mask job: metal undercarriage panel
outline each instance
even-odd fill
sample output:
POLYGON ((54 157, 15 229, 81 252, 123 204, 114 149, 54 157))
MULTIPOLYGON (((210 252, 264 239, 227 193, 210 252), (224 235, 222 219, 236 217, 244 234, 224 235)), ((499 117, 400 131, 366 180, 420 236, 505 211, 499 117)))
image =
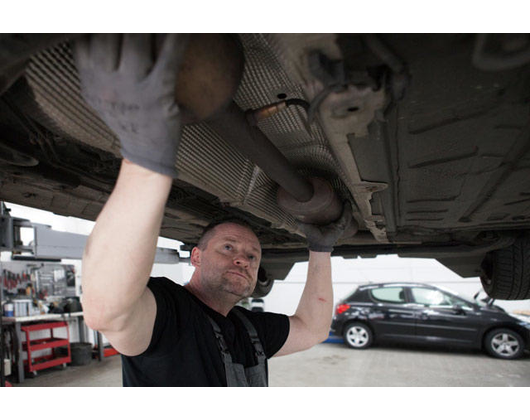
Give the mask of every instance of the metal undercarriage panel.
MULTIPOLYGON (((440 246, 477 246, 495 242, 501 233, 530 228, 530 170, 529 99, 530 73, 528 65, 502 71, 477 70, 472 61, 474 42, 473 35, 381 35, 378 39, 360 35, 304 34, 239 34, 246 59, 243 78, 234 100, 242 110, 254 109, 285 99, 303 99, 312 105, 313 121, 304 108, 294 106, 259 122, 259 128, 302 174, 327 178, 343 200, 351 201, 360 230, 359 235, 343 240, 337 252, 346 256, 394 252, 440 246), (379 49, 378 41, 388 46, 388 51, 379 49)), ((66 215, 94 220, 110 194, 120 164, 119 141, 81 98, 78 79, 69 42, 63 42, 32 55, 21 78, 2 96, 0 103, 0 125, 3 133, 0 154, 1 199, 66 215), (40 161, 38 165, 21 164, 32 157, 40 161)), ((294 218, 276 204, 276 185, 263 171, 203 123, 185 126, 176 164, 179 174, 168 202, 161 234, 193 245, 202 229, 212 218, 224 213, 241 215, 256 227, 265 250, 272 254, 290 251, 293 259, 304 247, 304 240, 297 232, 294 218)))

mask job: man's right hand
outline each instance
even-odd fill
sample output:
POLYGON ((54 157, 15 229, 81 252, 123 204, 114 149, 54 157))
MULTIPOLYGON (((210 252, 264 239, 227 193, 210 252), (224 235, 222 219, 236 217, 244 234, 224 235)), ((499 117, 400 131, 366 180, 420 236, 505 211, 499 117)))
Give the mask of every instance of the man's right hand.
POLYGON ((85 99, 120 139, 122 156, 132 162, 150 170, 172 177, 176 177, 175 160, 181 133, 181 117, 175 98, 178 71, 187 42, 188 36, 181 34, 170 34, 166 36, 159 55, 156 51, 156 44, 153 34, 96 34, 77 40, 75 47, 75 58, 81 81, 82 92, 85 99))

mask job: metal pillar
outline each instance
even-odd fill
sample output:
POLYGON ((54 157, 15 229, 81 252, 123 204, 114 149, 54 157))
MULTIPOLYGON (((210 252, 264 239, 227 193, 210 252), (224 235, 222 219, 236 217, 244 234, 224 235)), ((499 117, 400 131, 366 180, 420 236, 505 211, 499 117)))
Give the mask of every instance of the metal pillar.
MULTIPOLYGON (((3 290, 4 286, 2 282, 0 285, 0 387, 5 387, 4 362, 4 345, 3 322, 3 290)), ((0 201, 0 216, 3 216, 6 212, 4 203, 0 201)), ((4 238, 3 229, 3 224, 0 223, 0 238, 4 238)))

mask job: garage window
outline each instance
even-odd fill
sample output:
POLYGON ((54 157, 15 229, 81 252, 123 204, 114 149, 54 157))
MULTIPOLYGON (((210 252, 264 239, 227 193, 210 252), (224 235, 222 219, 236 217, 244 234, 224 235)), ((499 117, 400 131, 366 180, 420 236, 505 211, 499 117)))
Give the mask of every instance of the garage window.
POLYGON ((381 302, 394 303, 405 303, 405 295, 403 287, 385 287, 383 288, 379 288, 371 290, 370 293, 372 297, 375 301, 381 302))

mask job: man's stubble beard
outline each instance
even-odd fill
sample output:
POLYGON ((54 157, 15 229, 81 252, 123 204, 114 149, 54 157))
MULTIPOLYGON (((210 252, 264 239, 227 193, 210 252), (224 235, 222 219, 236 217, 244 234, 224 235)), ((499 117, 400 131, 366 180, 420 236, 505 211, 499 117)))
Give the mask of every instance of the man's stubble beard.
MULTIPOLYGON (((250 296, 254 290, 254 286, 250 282, 250 274, 246 271, 242 273, 247 278, 239 280, 237 288, 233 286, 234 280, 224 276, 229 275, 228 270, 222 271, 207 268, 202 274, 202 282, 204 287, 209 290, 212 294, 217 295, 221 294, 224 295, 228 294, 234 297, 234 299, 238 301, 250 296), (245 287, 243 288, 239 287, 240 282, 245 282, 245 287)), ((239 270, 232 269, 232 271, 237 271, 239 270)))

